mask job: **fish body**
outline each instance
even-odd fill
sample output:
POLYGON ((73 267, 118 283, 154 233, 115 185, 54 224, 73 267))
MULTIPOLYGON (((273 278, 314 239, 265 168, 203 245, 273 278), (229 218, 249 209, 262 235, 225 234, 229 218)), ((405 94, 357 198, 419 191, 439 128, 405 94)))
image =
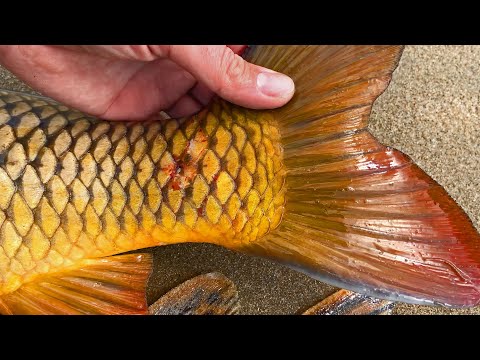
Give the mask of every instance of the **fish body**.
POLYGON ((382 298, 429 304, 436 302, 451 305, 475 305, 480 299, 480 238, 468 218, 443 189, 401 153, 378 143, 365 129, 373 100, 385 89, 402 52, 400 47, 341 47, 264 47, 250 51, 250 60, 294 77, 298 91, 292 101, 282 109, 271 111, 248 110, 217 99, 199 113, 188 118, 135 122, 107 121, 88 116, 49 99, 0 90, 0 313, 146 313, 144 290, 152 260, 146 255, 116 255, 141 248, 184 242, 210 242, 250 254, 272 258, 335 285, 382 298))
POLYGON ((252 242, 278 226, 284 210, 285 195, 285 173, 278 129, 271 116, 257 116, 246 111, 233 111, 227 103, 218 100, 212 108, 189 118, 142 122, 108 122, 89 117, 52 102, 26 95, 0 92, 2 124, 0 143, 4 155, 0 164, 2 194, 1 201, 3 222, 0 237, 1 293, 11 292, 38 275, 67 267, 82 259, 107 256, 136 249, 172 243, 216 241, 230 245, 252 242))

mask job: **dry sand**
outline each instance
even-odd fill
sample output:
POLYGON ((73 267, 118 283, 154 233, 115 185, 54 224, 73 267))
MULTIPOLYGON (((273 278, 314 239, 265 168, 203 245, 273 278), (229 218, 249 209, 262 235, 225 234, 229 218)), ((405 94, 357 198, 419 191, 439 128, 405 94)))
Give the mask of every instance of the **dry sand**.
MULTIPOLYGON (((480 172, 480 151, 480 46, 407 46, 389 88, 375 103, 371 118, 370 129, 383 143, 401 150, 410 156, 437 181, 444 186, 454 199, 464 208, 476 227, 480 228, 480 172)), ((334 288, 289 269, 265 260, 250 257, 207 244, 182 244, 153 249, 155 256, 155 269, 149 285, 148 297, 151 302, 176 285, 196 275, 218 270, 237 284, 243 314, 298 314, 333 292, 334 288)), ((463 310, 452 310, 436 307, 416 306, 399 303, 393 312, 399 314, 480 314, 480 307, 463 310)), ((0 67, 0 87, 15 90, 31 92, 31 90, 0 67)))

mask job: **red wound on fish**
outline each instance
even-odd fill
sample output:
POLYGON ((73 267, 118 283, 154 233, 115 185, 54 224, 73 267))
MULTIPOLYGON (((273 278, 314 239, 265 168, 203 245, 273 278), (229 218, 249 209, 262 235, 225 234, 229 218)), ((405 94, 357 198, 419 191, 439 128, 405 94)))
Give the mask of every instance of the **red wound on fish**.
POLYGON ((290 103, 273 113, 280 127, 284 149, 284 162, 287 167, 287 197, 285 215, 279 227, 262 240, 243 249, 287 264, 323 281, 355 291, 379 297, 415 303, 433 304, 438 303, 453 306, 472 306, 480 303, 480 237, 469 218, 441 186, 431 178, 407 156, 378 142, 366 128, 373 101, 384 91, 400 58, 401 48, 394 46, 292 46, 288 47, 259 47, 250 54, 252 62, 285 73, 293 78, 296 84, 296 95, 290 103))

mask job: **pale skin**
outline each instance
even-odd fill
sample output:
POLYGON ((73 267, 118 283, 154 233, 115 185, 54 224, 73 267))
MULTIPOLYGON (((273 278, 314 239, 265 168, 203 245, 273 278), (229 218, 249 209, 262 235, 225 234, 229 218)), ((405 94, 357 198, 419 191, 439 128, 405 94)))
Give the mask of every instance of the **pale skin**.
POLYGON ((62 103, 89 114, 109 120, 141 120, 161 111, 166 111, 171 117, 178 117, 192 115, 206 105, 215 94, 235 104, 254 109, 270 109, 282 106, 290 100, 294 93, 294 82, 287 76, 247 62, 240 55, 247 46, 239 45, 122 45, 53 46, 49 45, 15 46, 0 46, 0 63, 37 91, 62 103))

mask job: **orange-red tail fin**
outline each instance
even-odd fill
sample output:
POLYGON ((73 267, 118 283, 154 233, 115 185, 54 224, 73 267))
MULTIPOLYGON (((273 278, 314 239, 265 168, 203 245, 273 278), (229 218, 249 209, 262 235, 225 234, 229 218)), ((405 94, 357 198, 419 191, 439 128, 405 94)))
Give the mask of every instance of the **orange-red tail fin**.
POLYGON ((380 144, 366 128, 373 101, 384 91, 400 58, 402 48, 395 46, 266 46, 254 49, 249 53, 250 61, 289 74, 296 83, 296 94, 293 101, 272 113, 279 122, 284 150, 284 161, 288 169, 286 182, 287 190, 286 212, 279 228, 257 243, 243 247, 244 251, 273 258, 329 283, 355 291, 383 298, 423 304, 439 303, 454 306, 472 306, 480 303, 480 237, 468 217, 443 188, 412 162, 409 157, 396 150, 380 144))

